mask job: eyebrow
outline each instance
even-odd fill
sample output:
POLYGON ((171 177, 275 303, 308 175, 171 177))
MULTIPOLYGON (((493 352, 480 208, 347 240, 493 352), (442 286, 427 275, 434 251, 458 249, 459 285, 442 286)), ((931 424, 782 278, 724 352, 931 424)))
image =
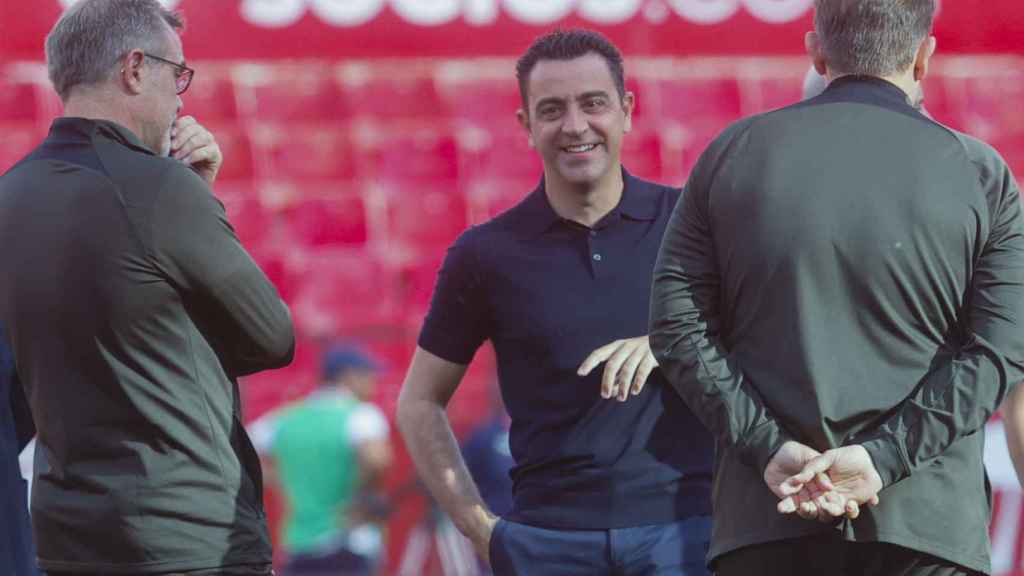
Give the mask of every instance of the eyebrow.
MULTIPOLYGON (((609 98, 609 93, 603 90, 592 91, 586 92, 576 97, 576 101, 580 101, 596 97, 602 97, 609 98)), ((544 105, 549 104, 563 104, 566 99, 558 97, 548 97, 540 100, 534 105, 534 109, 538 109, 544 105)))

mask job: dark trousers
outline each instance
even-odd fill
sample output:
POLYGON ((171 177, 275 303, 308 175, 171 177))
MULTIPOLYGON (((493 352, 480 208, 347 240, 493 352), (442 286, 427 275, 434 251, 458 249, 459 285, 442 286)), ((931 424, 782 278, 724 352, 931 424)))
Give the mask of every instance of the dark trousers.
POLYGON ((981 574, 948 561, 903 547, 885 543, 868 543, 848 542, 838 533, 784 540, 746 547, 726 554, 717 559, 714 567, 716 576, 822 576, 980 576, 981 574))
POLYGON ((710 517, 695 517, 677 523, 606 530, 565 530, 547 529, 501 520, 496 526, 490 542, 491 567, 495 576, 710 576, 704 564, 710 538, 710 517))
POLYGON ((346 548, 337 548, 322 554, 293 554, 289 558, 281 572, 281 576, 368 576, 372 573, 373 567, 372 563, 366 558, 350 551, 346 548))

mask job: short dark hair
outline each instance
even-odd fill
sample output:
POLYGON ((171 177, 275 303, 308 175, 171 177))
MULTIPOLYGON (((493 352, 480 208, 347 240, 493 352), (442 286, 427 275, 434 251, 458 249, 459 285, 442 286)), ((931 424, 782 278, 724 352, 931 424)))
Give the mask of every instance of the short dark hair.
POLYGON ((606 61, 620 98, 625 97, 625 76, 622 53, 606 37, 595 31, 583 29, 572 29, 568 30, 555 30, 536 39, 516 63, 516 75, 524 108, 528 109, 528 83, 531 72, 540 60, 572 60, 594 52, 606 61))
POLYGON ((935 10, 935 0, 815 0, 815 28, 820 40, 827 66, 837 74, 856 74, 884 77, 906 70, 913 64, 918 47, 931 31, 935 10))

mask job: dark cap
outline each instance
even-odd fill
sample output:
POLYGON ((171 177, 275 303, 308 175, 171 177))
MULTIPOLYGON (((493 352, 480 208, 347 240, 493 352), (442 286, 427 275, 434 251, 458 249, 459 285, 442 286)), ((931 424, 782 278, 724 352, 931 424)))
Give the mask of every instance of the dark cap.
POLYGON ((359 347, 351 345, 333 345, 323 353, 321 360, 321 376, 323 380, 328 381, 333 380, 346 371, 356 369, 376 372, 380 370, 380 364, 359 347))

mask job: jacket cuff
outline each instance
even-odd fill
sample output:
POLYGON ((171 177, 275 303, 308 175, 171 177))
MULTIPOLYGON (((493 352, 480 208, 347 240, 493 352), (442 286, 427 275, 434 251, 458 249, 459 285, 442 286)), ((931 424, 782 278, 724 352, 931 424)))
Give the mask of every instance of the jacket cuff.
POLYGON ((791 439, 774 421, 770 420, 763 423, 753 430, 740 448, 739 453, 740 460, 746 464, 755 468, 762 477, 768 464, 783 444, 791 439))
POLYGON ((883 487, 887 487, 911 475, 911 468, 905 449, 895 436, 889 434, 885 434, 857 442, 868 451, 874 466, 882 481, 883 487))

